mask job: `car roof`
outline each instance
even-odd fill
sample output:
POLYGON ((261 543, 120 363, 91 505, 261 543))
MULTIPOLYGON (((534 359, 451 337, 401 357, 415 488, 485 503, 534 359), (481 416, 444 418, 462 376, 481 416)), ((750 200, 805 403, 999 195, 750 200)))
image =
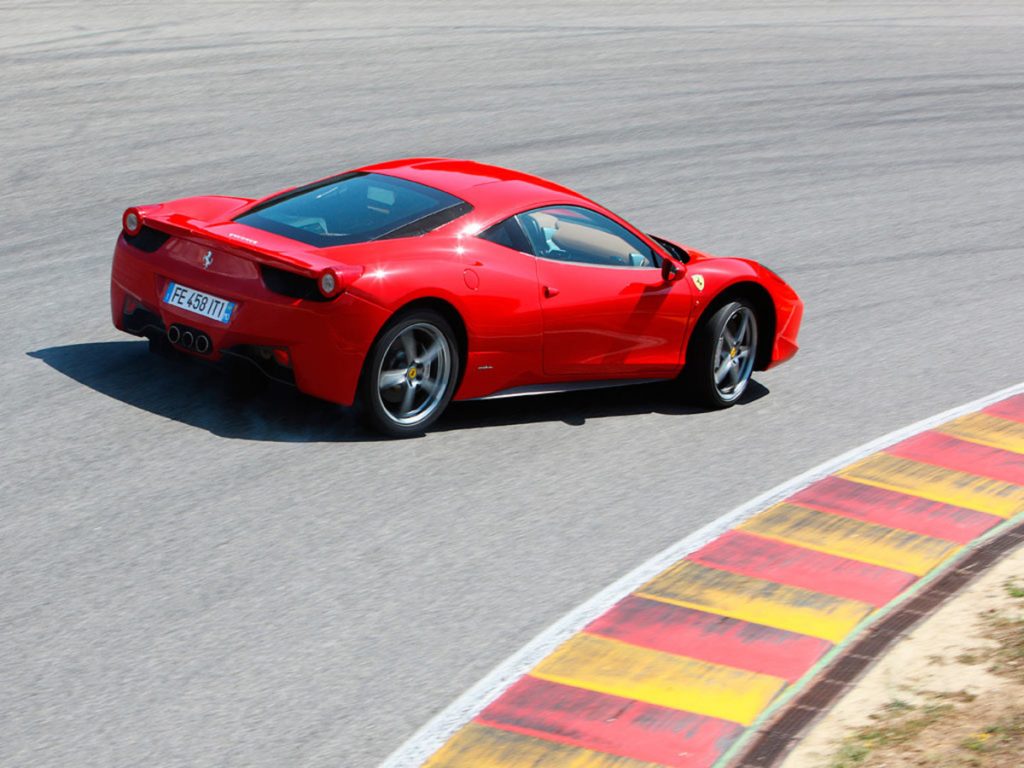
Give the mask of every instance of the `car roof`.
POLYGON ((533 175, 502 167, 469 160, 441 158, 409 158, 390 161, 363 167, 360 171, 386 174, 423 184, 453 194, 479 209, 515 208, 521 210, 537 205, 556 203, 594 203, 575 191, 533 175))

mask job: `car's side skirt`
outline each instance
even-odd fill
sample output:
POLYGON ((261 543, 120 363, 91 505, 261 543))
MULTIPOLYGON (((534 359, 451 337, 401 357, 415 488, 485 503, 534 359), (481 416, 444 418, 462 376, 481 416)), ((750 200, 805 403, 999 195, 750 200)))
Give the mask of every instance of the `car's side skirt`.
POLYGON ((524 396, 550 394, 619 387, 634 385, 649 384, 671 380, 671 378, 647 378, 645 379, 624 379, 554 383, 519 386, 501 390, 492 394, 475 398, 467 398, 467 400, 490 400, 524 396))

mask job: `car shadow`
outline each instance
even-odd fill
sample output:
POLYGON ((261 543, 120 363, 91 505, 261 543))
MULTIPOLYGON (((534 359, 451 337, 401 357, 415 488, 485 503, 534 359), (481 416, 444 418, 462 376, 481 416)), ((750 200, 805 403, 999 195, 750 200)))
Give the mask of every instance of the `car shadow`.
MULTIPOLYGON (((677 382, 658 382, 526 397, 456 402, 452 403, 444 417, 433 427, 433 431, 460 430, 471 428, 559 421, 572 426, 583 426, 589 419, 647 414, 686 415, 705 413, 708 409, 688 403, 677 382)), ((736 405, 741 406, 751 403, 768 394, 770 390, 752 379, 736 405)))
MULTIPOLYGON (((304 395, 288 385, 272 383, 265 389, 242 398, 231 390, 221 368, 182 354, 170 359, 150 353, 145 340, 86 343, 45 348, 27 353, 62 374, 95 391, 145 411, 229 438, 284 442, 364 442, 385 439, 363 428, 353 410, 304 395)), ((682 415, 704 412, 701 408, 686 405, 670 382, 526 397, 453 403, 443 418, 430 429, 435 432, 557 421, 577 427, 594 418, 651 413, 682 415)), ((768 394, 768 389, 753 380, 737 405, 748 404, 768 394)))
POLYGON ((245 397, 232 392, 222 368, 180 353, 173 353, 170 359, 150 353, 147 341, 141 340, 85 343, 46 348, 27 353, 32 357, 41 360, 55 370, 95 391, 145 411, 201 429, 225 438, 285 442, 339 442, 376 440, 377 436, 363 429, 350 410, 304 395, 288 385, 272 383, 264 389, 245 397))

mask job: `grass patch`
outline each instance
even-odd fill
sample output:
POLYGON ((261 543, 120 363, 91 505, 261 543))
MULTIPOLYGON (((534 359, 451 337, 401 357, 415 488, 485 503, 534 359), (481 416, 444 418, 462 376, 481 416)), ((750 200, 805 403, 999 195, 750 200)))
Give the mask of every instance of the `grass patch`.
POLYGON ((998 736, 1001 730, 1000 726, 990 726, 979 732, 973 734, 961 742, 962 747, 972 751, 987 752, 995 749, 997 740, 993 740, 993 736, 998 736))
POLYGON ((861 728, 842 744, 830 768, 853 768, 861 765, 874 751, 907 744, 915 739, 926 729, 954 710, 952 705, 947 703, 927 705, 919 710, 906 702, 899 700, 893 700, 887 704, 879 720, 879 724, 861 728))
POLYGON ((991 621, 991 629, 993 638, 999 643, 997 649, 993 652, 991 670, 996 673, 1009 677, 1024 683, 1024 619, 1010 619, 1002 617, 993 617, 991 621))
POLYGON ((830 768, 854 768, 862 764, 870 751, 867 747, 856 743, 844 743, 840 748, 830 768))
POLYGON ((933 704, 918 709, 902 701, 895 709, 892 701, 878 714, 885 722, 862 728, 844 741, 827 768, 882 768, 886 766, 926 766, 938 768, 962 768, 968 766, 983 768, 1017 768, 1024 753, 1024 708, 1016 708, 997 721, 975 730, 968 730, 972 721, 976 722, 990 712, 986 707, 974 704, 972 697, 958 706, 949 703, 933 704))
MULTIPOLYGON (((1019 709, 994 724, 990 725, 966 738, 960 743, 960 747, 970 752, 990 754, 994 757, 1020 755, 1024 747, 1024 709, 1019 709)), ((980 765, 990 764, 986 761, 980 765)))
POLYGON ((991 608, 979 608, 974 615, 978 623, 959 645, 951 647, 948 659, 919 652, 918 659, 936 667, 954 662, 965 666, 956 668, 957 676, 946 674, 901 676, 896 672, 889 691, 907 696, 907 700, 895 697, 869 715, 868 724, 848 734, 826 764, 816 764, 815 768, 1024 768, 1024 602, 1024 580, 1019 577, 990 582, 985 595, 996 600, 991 608), (947 687, 950 679, 965 687, 958 690, 930 691, 931 686, 947 687), (984 669, 1003 678, 997 681, 980 670, 984 669), (907 685, 912 679, 914 688, 907 685))
POLYGON ((893 699, 885 705, 885 711, 892 713, 896 713, 905 712, 914 709, 913 705, 901 699, 893 699))
POLYGON ((935 699, 940 700, 951 701, 961 703, 971 703, 977 698, 977 694, 972 694, 965 690, 936 693, 931 694, 935 699))

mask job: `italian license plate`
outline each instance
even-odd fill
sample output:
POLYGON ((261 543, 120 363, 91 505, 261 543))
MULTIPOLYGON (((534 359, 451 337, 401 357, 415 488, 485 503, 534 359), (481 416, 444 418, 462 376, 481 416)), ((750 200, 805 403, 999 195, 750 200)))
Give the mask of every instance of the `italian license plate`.
POLYGON ((211 319, 227 325, 237 304, 212 295, 172 282, 168 284, 163 300, 170 305, 211 319))

